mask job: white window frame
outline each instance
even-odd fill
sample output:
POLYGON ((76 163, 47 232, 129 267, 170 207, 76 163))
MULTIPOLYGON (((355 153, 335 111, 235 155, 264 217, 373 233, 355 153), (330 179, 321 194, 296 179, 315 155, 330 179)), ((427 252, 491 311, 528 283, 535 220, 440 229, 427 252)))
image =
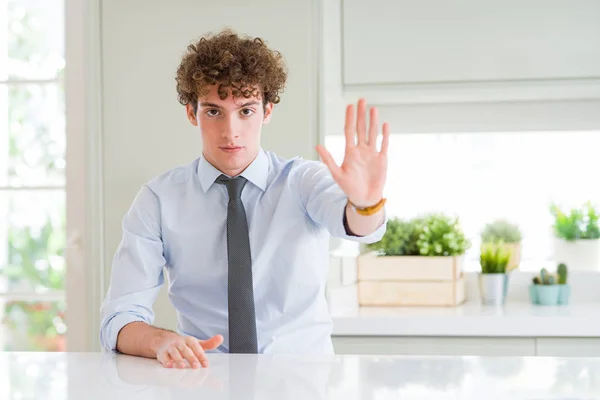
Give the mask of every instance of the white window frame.
POLYGON ((99 311, 104 291, 103 269, 104 261, 104 247, 101 118, 102 114, 101 77, 101 0, 65 0, 65 49, 66 61, 65 82, 67 162, 66 167, 67 193, 67 238, 66 258, 67 344, 68 351, 99 351, 99 311))

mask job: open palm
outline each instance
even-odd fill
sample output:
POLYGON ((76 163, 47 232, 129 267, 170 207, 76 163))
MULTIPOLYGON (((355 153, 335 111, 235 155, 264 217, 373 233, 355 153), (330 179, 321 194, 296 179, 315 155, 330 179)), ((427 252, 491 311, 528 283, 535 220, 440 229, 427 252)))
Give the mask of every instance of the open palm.
POLYGON ((370 111, 368 129, 366 119, 366 103, 364 99, 359 99, 357 107, 357 116, 355 125, 354 106, 349 104, 346 109, 345 130, 346 145, 344 159, 341 166, 337 165, 328 151, 321 145, 317 146, 317 151, 323 161, 329 169, 333 178, 354 205, 361 207, 372 206, 381 200, 386 179, 387 171, 387 154, 389 142, 389 124, 384 123, 382 129, 383 133, 381 149, 377 151, 378 121, 377 109, 373 107, 370 111))

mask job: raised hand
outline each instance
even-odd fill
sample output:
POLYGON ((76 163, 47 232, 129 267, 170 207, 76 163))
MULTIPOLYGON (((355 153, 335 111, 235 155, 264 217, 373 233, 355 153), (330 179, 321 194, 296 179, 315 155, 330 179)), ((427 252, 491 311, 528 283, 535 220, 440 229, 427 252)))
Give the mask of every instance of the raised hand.
POLYGON ((316 146, 318 153, 331 172, 333 178, 355 206, 366 207, 374 205, 382 199, 387 172, 387 154, 389 142, 389 124, 384 123, 382 129, 383 133, 381 149, 377 151, 377 139, 379 130, 377 108, 370 108, 369 117, 369 125, 367 130, 366 111, 366 103, 364 99, 359 99, 357 107, 357 117, 355 122, 353 105, 348 105, 346 109, 345 132, 346 143, 344 159, 341 166, 337 165, 328 151, 321 145, 316 146))

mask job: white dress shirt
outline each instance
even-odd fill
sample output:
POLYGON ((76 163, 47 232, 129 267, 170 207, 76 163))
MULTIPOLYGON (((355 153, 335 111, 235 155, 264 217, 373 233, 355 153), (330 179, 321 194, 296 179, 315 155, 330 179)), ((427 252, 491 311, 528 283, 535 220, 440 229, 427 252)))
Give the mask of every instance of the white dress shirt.
MULTIPOLYGON (((164 272, 168 273, 168 293, 178 317, 177 332, 204 340, 221 333, 225 341, 216 351, 228 352, 227 276, 228 272, 226 225, 228 196, 226 187, 214 181, 222 173, 201 157, 186 166, 178 167, 153 179, 141 187, 123 221, 123 236, 114 258, 109 289, 101 309, 101 325, 100 338, 103 349, 115 352, 117 336, 122 327, 135 320, 153 324, 154 318, 152 307, 161 286, 165 281, 164 272)), ((333 354, 331 335, 332 324, 325 297, 326 276, 329 265, 329 236, 367 243, 379 241, 385 232, 387 217, 377 230, 368 236, 359 237, 347 232, 345 221, 346 196, 332 178, 328 168, 322 163, 299 158, 285 159, 261 149, 257 157, 242 174, 248 181, 241 195, 248 221, 252 261, 258 347, 259 353, 333 354)))

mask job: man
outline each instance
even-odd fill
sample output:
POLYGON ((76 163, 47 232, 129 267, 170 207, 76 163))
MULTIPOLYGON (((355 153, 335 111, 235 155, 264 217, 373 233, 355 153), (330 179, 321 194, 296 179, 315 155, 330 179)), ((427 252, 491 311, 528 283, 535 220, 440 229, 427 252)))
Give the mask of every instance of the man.
POLYGON ((332 236, 368 243, 379 241, 387 228, 383 192, 387 169, 388 126, 384 123, 381 149, 377 150, 377 109, 370 109, 370 123, 367 128, 365 101, 359 101, 356 124, 352 104, 346 110, 346 146, 344 163, 338 167, 325 147, 316 147, 323 163, 297 158, 286 160, 260 147, 262 125, 268 123, 287 78, 284 62, 279 53, 268 48, 261 39, 241 37, 228 30, 219 34, 206 36, 188 48, 177 71, 178 97, 192 125, 199 129, 203 142, 202 156, 187 166, 179 167, 151 180, 140 189, 123 221, 123 237, 114 257, 110 287, 101 310, 101 343, 105 350, 158 359, 166 367, 206 367, 208 363, 205 353, 211 351, 238 353, 303 353, 332 354, 331 322, 324 294, 328 265, 328 238, 332 236), (164 281, 163 270, 169 275, 169 297, 178 315, 178 333, 154 327, 152 305, 164 281))

